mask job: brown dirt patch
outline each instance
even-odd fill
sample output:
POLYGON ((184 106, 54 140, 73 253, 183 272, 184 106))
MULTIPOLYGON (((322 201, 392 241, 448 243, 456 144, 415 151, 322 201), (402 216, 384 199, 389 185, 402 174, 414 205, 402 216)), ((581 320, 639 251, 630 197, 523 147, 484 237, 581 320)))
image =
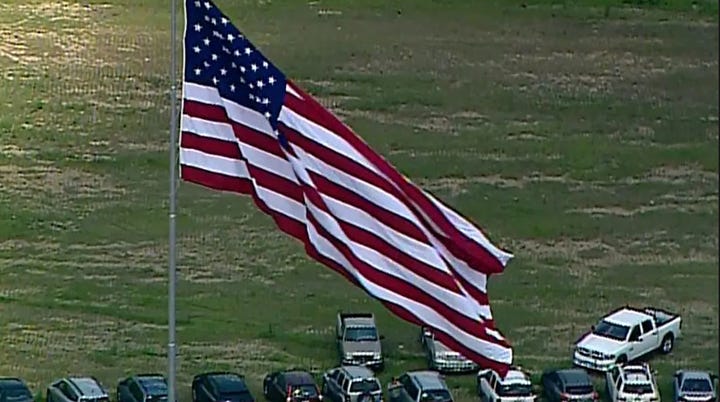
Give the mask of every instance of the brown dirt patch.
POLYGON ((125 189, 113 184, 109 177, 70 168, 61 169, 57 167, 39 165, 31 166, 1 165, 0 170, 0 191, 12 195, 18 195, 24 198, 33 198, 38 197, 39 193, 49 194, 53 196, 68 195, 75 197, 85 197, 121 195, 126 193, 125 189))

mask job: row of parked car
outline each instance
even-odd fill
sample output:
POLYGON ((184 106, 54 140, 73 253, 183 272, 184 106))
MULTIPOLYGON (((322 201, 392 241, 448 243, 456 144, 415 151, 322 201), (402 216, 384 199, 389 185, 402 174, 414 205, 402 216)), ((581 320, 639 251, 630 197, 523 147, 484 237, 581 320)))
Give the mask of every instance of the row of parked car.
MULTIPOLYGON (((576 342, 573 357, 574 368, 543 372, 540 381, 543 395, 549 402, 591 402, 600 399, 586 370, 605 372, 606 393, 612 402, 660 402, 655 374, 648 364, 631 364, 651 352, 670 353, 680 335, 682 323, 680 316, 652 308, 636 309, 625 306, 605 316, 576 342)), ((339 366, 324 373, 319 387, 312 374, 304 370, 289 370, 270 373, 263 379, 263 394, 268 402, 318 402, 326 398, 336 402, 383 402, 383 388, 373 372, 385 367, 381 339, 373 314, 338 312, 336 334, 339 366)), ((538 397, 529 375, 520 368, 512 368, 503 379, 493 370, 479 368, 476 364, 438 341, 430 328, 422 327, 419 338, 426 355, 428 370, 406 372, 386 387, 390 402, 451 402, 453 397, 441 373, 454 372, 476 372, 476 392, 482 402, 534 402, 538 397)), ((195 376, 191 386, 193 402, 256 402, 241 374, 227 372, 209 372, 195 376)), ((46 402, 109 402, 110 396, 103 386, 93 377, 74 377, 58 380, 47 386, 46 402)), ((118 383, 115 398, 116 402, 167 402, 167 385, 163 376, 158 374, 145 374, 128 377, 118 383)), ((707 372, 679 370, 673 378, 674 402, 717 402, 716 385, 717 377, 707 372)), ((0 402, 24 402, 33 400, 31 392, 19 378, 0 378, 0 402)))

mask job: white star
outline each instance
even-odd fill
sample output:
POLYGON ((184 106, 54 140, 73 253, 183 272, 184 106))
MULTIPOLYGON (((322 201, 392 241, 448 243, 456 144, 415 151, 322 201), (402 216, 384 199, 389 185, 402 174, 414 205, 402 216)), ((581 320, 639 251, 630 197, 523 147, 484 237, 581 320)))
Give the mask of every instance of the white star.
POLYGON ((200 47, 196 46, 194 48, 193 46, 193 51, 196 53, 200 53, 201 50, 200 47))
POLYGON ((209 10, 210 8, 211 10, 211 6, 210 3, 206 1, 205 3, 204 1, 204 4, 205 8, 209 10))
POLYGON ((254 86, 251 82, 249 85, 250 89, 254 89, 254 86))
POLYGON ((230 88, 231 92, 235 92, 235 87, 232 83, 230 86, 230 88))
POLYGON ((220 71, 222 76, 226 75, 227 71, 226 69, 222 68, 220 71))
POLYGON ((235 38, 232 34, 228 34, 227 36, 227 40, 230 42, 232 42, 235 38))
POLYGON ((241 77, 240 80, 240 82, 244 84, 245 83, 245 79, 241 77))
POLYGON ((258 88, 261 88, 262 89, 264 85, 263 81, 262 80, 258 80, 257 83, 258 88))
POLYGON ((234 54, 234 55, 239 57, 241 53, 240 52, 240 51, 236 49, 233 54, 234 54))
POLYGON ((202 30, 202 26, 200 24, 196 24, 195 23, 194 28, 196 32, 200 32, 202 30))
POLYGON ((224 36, 217 31, 213 31, 213 36, 218 38, 221 39, 225 39, 224 36))
POLYGON ((263 98, 262 103, 266 105, 268 105, 270 103, 268 98, 263 98))
POLYGON ((240 68, 241 72, 244 73, 245 73, 246 69, 245 67, 241 65, 240 68))
POLYGON ((206 68, 209 68, 210 66, 210 64, 206 61, 203 62, 203 63, 206 68))
POLYGON ((217 21, 214 17, 213 19, 212 17, 211 22, 213 25, 217 25, 217 21))
POLYGON ((205 15, 204 18, 205 21, 208 22, 210 21, 210 17, 207 15, 205 15))
POLYGON ((212 80, 215 86, 216 85, 217 85, 219 81, 215 78, 217 77, 213 77, 212 80))
POLYGON ((209 46, 210 42, 210 39, 209 38, 205 38, 203 41, 206 46, 209 46))
POLYGON ((227 25, 229 21, 228 20, 227 18, 223 17, 222 16, 221 21, 223 25, 227 25))
POLYGON ((261 103, 261 101, 260 97, 256 97, 255 101, 257 102, 255 103, 261 103))
POLYGON ((252 53, 252 49, 251 49, 248 47, 245 48, 245 53, 246 55, 250 55, 252 53))
POLYGON ((251 68, 253 71, 254 72, 258 70, 258 69, 257 65, 253 64, 251 64, 251 68))
POLYGON ((194 3, 197 8, 201 7, 201 2, 199 1, 195 1, 194 3))
POLYGON ((235 62, 232 62, 231 64, 232 68, 237 68, 237 66, 235 62))
POLYGON ((262 64, 264 68, 268 68, 269 66, 268 62, 267 61, 263 61, 262 64))
POLYGON ((200 75, 201 74, 201 70, 200 68, 196 68, 194 71, 196 75, 200 75))
POLYGON ((230 54, 230 50, 227 47, 223 46, 222 48, 223 52, 227 53, 225 54, 230 54))
POLYGON ((268 79, 268 83, 271 85, 273 85, 275 82, 275 78, 272 76, 271 75, 268 79))
POLYGON ((212 53, 211 58, 213 61, 217 60, 217 58, 218 58, 216 54, 213 54, 212 53))
POLYGON ((254 100, 254 96, 251 94, 249 94, 249 98, 250 100, 254 100))
POLYGON ((269 119, 271 116, 272 115, 268 112, 265 112, 265 117, 269 119))

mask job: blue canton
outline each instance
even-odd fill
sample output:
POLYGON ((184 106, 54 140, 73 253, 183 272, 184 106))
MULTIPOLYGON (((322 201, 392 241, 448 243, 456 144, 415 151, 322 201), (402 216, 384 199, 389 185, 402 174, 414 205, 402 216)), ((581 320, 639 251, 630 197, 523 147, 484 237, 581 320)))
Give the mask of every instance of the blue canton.
POLYGON ((249 108, 265 116, 273 129, 277 129, 277 122, 285 94, 286 79, 283 73, 267 60, 210 0, 186 0, 186 30, 184 43, 185 65, 184 77, 186 82, 217 88, 222 97, 249 108))

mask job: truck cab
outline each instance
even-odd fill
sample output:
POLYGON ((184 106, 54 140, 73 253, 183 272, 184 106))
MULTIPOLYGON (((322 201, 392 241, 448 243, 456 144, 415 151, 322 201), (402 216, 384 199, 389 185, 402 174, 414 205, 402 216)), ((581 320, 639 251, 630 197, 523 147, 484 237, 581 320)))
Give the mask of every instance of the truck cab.
POLYGON ((339 312, 337 318, 336 334, 339 359, 341 365, 356 365, 365 366, 375 370, 381 370, 384 365, 384 359, 382 353, 381 339, 384 339, 378 332, 373 313, 347 313, 339 312))
POLYGON ((614 367, 606 373, 606 382, 608 395, 611 402, 659 402, 660 398, 654 373, 646 363, 639 365, 619 365, 614 367))
POLYGON ((534 402, 538 396, 534 393, 529 375, 517 367, 512 367, 503 379, 495 370, 488 369, 480 370, 477 375, 477 393, 482 402, 534 402))

